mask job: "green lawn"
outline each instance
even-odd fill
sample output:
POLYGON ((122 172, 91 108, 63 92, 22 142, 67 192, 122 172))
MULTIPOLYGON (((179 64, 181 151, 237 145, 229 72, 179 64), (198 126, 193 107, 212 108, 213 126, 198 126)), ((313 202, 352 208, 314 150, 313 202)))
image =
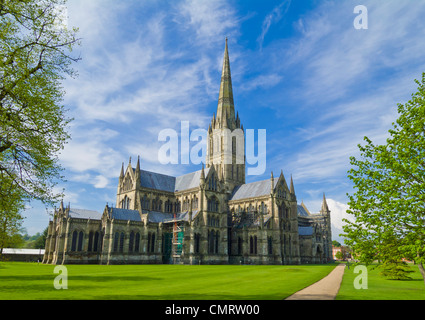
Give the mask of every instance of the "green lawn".
POLYGON ((337 296, 336 300, 425 300, 425 284, 417 266, 411 264, 411 270, 416 271, 411 274, 412 280, 389 280, 379 275, 380 269, 375 266, 369 266, 367 270, 368 282, 368 289, 354 289, 354 281, 357 276, 361 275, 361 273, 354 273, 354 266, 350 264, 350 269, 345 268, 345 271, 341 287, 337 296))
POLYGON ((302 289, 326 276, 336 265, 284 266, 210 266, 158 265, 117 265, 111 266, 89 265, 67 265, 68 277, 68 290, 55 290, 53 281, 58 274, 53 273, 55 266, 32 263, 0 262, 0 299, 100 299, 138 299, 161 300, 195 300, 199 299, 224 300, 270 300, 283 299, 297 291, 302 289))

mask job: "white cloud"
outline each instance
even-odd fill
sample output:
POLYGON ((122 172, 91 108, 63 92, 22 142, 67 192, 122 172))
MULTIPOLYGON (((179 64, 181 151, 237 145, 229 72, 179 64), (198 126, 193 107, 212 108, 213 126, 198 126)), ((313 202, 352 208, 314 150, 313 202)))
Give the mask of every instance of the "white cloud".
MULTIPOLYGON (((419 15, 425 14, 425 6, 413 5, 409 2, 389 1, 379 5, 371 1, 365 3, 369 10, 369 30, 357 30, 352 26, 354 1, 347 2, 325 2, 312 13, 307 15, 297 24, 302 36, 293 41, 288 47, 282 49, 283 54, 281 58, 286 61, 281 72, 294 72, 294 85, 289 93, 297 107, 291 110, 293 116, 298 122, 298 128, 292 131, 291 136, 281 140, 275 139, 276 148, 282 145, 288 146, 297 151, 284 154, 275 153, 272 163, 287 163, 287 169, 293 172, 298 181, 341 181, 346 179, 346 171, 350 168, 349 157, 359 155, 358 146, 366 135, 376 143, 384 143, 392 123, 397 117, 397 104, 406 102, 417 88, 413 80, 419 78, 421 73, 425 68, 425 59, 421 54, 425 49, 423 28, 418 28, 419 15)), ((279 50, 275 45, 272 52, 279 50)))
POLYGON ((59 157, 64 167, 74 172, 80 173, 90 170, 94 170, 111 174, 109 171, 116 163, 116 159, 121 157, 118 152, 107 144, 109 140, 118 135, 118 133, 112 130, 108 129, 103 130, 99 128, 88 129, 84 127, 74 127, 71 134, 73 138, 65 146, 59 157))
POLYGON ((283 77, 279 74, 273 73, 274 74, 270 74, 260 75, 252 79, 248 80, 241 84, 240 88, 239 86, 239 91, 250 91, 254 90, 258 88, 268 88, 272 87, 276 85, 281 81, 283 77))
MULTIPOLYGON (((288 63, 297 65, 303 74, 303 85, 300 89, 304 97, 314 103, 320 99, 321 103, 334 101, 339 98, 344 98, 354 90, 381 75, 384 70, 403 76, 407 72, 411 73, 413 69, 406 66, 416 67, 418 62, 423 61, 421 53, 425 48, 422 31, 415 21, 421 21, 420 16, 425 13, 425 6, 413 5, 408 1, 388 1, 378 5, 373 1, 366 1, 365 5, 369 8, 369 30, 356 30, 352 23, 355 17, 352 13, 356 2, 351 0, 346 2, 325 2, 313 13, 303 18, 302 23, 303 36, 294 41, 287 52, 288 63)), ((393 84, 398 78, 380 79, 380 84, 387 85, 393 84)))
POLYGON ((291 0, 285 0, 277 6, 267 15, 263 21, 262 27, 262 31, 260 35, 257 40, 261 50, 263 45, 264 39, 272 24, 275 23, 279 22, 282 18, 288 11, 291 4, 291 0))
POLYGON ((188 29, 195 30, 196 34, 196 41, 199 45, 211 47, 223 42, 225 36, 234 37, 238 34, 236 28, 239 24, 239 20, 234 9, 230 6, 228 2, 223 0, 188 0, 183 2, 178 6, 179 14, 174 20, 181 24, 183 28, 188 29))
POLYGON ((97 175, 94 180, 94 187, 97 188, 104 188, 108 186, 110 181, 109 180, 109 179, 101 175, 97 175))
POLYGON ((344 238, 339 235, 344 232, 342 228, 344 224, 343 219, 346 219, 350 221, 354 221, 352 216, 346 213, 349 207, 348 205, 337 201, 332 199, 327 199, 327 203, 330 211, 331 211, 331 224, 332 238, 342 243, 344 238))
MULTIPOLYGON (((166 8, 156 9, 153 14, 145 14, 146 20, 121 20, 136 8, 123 3, 96 1, 85 2, 73 1, 69 9, 70 25, 78 25, 83 39, 82 54, 83 60, 76 65, 80 77, 66 81, 66 105, 70 106, 72 116, 77 119, 71 126, 72 138, 60 155, 61 162, 67 170, 67 177, 69 181, 91 184, 96 188, 105 188, 118 173, 122 160, 141 155, 143 169, 158 168, 158 133, 165 128, 179 129, 179 121, 190 121, 191 130, 206 127, 211 115, 203 115, 203 108, 215 95, 219 82, 209 80, 210 74, 215 71, 215 53, 211 58, 211 52, 205 44, 224 43, 224 35, 234 34, 238 22, 231 7, 225 1, 184 1, 166 8), (183 30, 185 34, 182 42, 171 48, 168 44, 175 33, 183 30), (187 56, 197 56, 188 61, 187 56), (125 28, 133 29, 129 34, 125 28), (194 34, 197 42, 192 42, 194 34)), ((137 4, 137 10, 148 10, 149 4, 137 4)), ((160 169, 169 173, 176 173, 178 168, 160 169)))

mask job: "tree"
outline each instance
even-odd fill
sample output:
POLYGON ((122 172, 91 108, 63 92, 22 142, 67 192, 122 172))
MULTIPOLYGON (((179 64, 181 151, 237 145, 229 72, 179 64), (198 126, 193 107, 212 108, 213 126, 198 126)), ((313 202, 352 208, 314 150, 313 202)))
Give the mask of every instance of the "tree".
POLYGON ((341 243, 337 242, 339 241, 333 240, 332 243, 333 246, 336 247, 341 247, 341 243))
POLYGON ((382 270, 380 274, 389 279, 397 280, 401 280, 412 279, 408 274, 414 272, 409 267, 406 262, 400 259, 400 256, 403 256, 403 252, 401 250, 400 241, 404 241, 395 236, 388 232, 389 236, 383 241, 380 247, 382 251, 383 261, 382 265, 379 266, 382 270))
POLYGON ((33 245, 33 248, 38 249, 43 249, 45 248, 45 244, 48 232, 48 227, 46 227, 43 232, 43 233, 39 235, 40 236, 36 238, 33 245))
POLYGON ((344 258, 344 257, 341 251, 337 251, 335 255, 336 259, 341 260, 345 259, 344 258))
POLYGON ((389 137, 384 145, 375 145, 369 138, 365 137, 366 146, 359 145, 361 158, 350 157, 351 168, 348 172, 349 179, 353 182, 355 191, 354 195, 349 195, 349 208, 348 213, 354 216, 354 222, 344 219, 345 223, 343 236, 347 238, 346 242, 354 251, 361 261, 368 263, 376 259, 386 262, 390 260, 388 247, 390 243, 397 245, 397 250, 391 249, 391 258, 400 261, 403 257, 416 262, 425 282, 425 272, 423 266, 425 262, 425 118, 425 72, 421 81, 415 81, 418 85, 418 91, 412 95, 412 99, 405 104, 398 104, 398 118, 389 131, 389 137))
POLYGON ((8 196, 6 197, 0 197, 0 256, 2 253, 4 247, 15 247, 22 244, 23 240, 20 234, 23 218, 20 214, 20 211, 24 209, 25 203, 23 192, 8 176, 0 178, 0 193, 8 196))
MULTIPOLYGON (((62 169, 58 163, 57 152, 62 149, 69 136, 66 130, 71 119, 66 118, 66 111, 61 104, 64 93, 61 82, 68 76, 75 76, 70 64, 80 59, 71 56, 73 46, 80 42, 75 36, 78 29, 66 27, 63 11, 66 0, 26 0, 22 1, 0 0, 0 75, 1 79, 0 90, 0 179, 11 179, 14 186, 21 189, 24 198, 40 200, 48 204, 55 202, 61 194, 55 194, 53 188, 63 178, 60 173, 62 169)), ((1 201, 6 202, 9 196, 2 188, 0 195, 1 201)), ((14 203, 10 203, 10 209, 14 203)))

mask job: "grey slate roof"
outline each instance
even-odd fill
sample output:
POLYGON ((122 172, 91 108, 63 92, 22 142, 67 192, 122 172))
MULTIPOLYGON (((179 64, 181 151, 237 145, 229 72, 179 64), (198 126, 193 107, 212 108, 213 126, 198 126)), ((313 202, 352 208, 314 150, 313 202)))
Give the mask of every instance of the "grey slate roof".
POLYGON ((166 191, 170 192, 174 192, 175 182, 176 178, 171 176, 161 174, 143 170, 140 170, 141 176, 141 186, 147 188, 166 191))
MULTIPOLYGON (((262 196, 270 194, 271 188, 271 180, 269 179, 267 180, 259 181, 241 185, 235 188, 233 192, 232 196, 230 200, 236 200, 249 198, 254 197, 262 196)), ((274 187, 276 187, 278 180, 279 179, 275 179, 274 182, 274 187)))
MULTIPOLYGON (((178 191, 190 189, 199 186, 200 182, 201 170, 194 172, 177 177, 175 186, 174 191, 178 191)), ((210 168, 205 168, 204 171, 206 177, 208 173, 210 168)))
POLYGON ((172 213, 168 213, 152 211, 149 214, 149 222, 157 223, 164 222, 168 220, 172 220, 174 216, 173 215, 172 213))
POLYGON ((297 212, 299 216, 308 217, 309 215, 307 211, 306 211, 302 205, 297 205, 297 212))
MULTIPOLYGON (((190 189, 199 186, 201 173, 201 170, 186 174, 181 176, 175 177, 157 173, 143 170, 140 170, 141 176, 141 185, 142 187, 170 192, 180 191, 190 189)), ((204 169, 205 176, 209 173, 209 168, 204 169)))
MULTIPOLYGON (((149 214, 149 222, 159 223, 161 222, 165 223, 169 223, 174 221, 174 214, 172 213, 168 213, 152 211, 149 214)), ((176 220, 181 221, 188 221, 189 219, 189 214, 187 210, 186 212, 178 213, 176 215, 176 220)), ((196 210, 193 210, 192 215, 192 219, 194 219, 198 213, 200 211, 196 210)))
POLYGON ((73 218, 86 219, 97 220, 101 220, 102 215, 103 214, 93 210, 80 209, 76 209, 72 208, 69 211, 69 217, 73 218))
POLYGON ((307 227, 303 227, 299 226, 298 229, 298 231, 299 235, 304 236, 309 236, 313 234, 313 227, 309 226, 307 227))
POLYGON ((111 218, 114 219, 119 220, 141 221, 141 218, 138 210, 134 210, 118 208, 111 208, 111 218))

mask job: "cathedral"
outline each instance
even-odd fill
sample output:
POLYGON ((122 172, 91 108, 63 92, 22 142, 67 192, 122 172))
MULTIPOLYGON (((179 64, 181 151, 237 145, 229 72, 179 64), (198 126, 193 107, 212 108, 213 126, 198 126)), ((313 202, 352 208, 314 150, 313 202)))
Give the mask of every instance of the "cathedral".
POLYGON ((122 166, 118 182, 116 206, 107 206, 101 211, 78 209, 61 204, 55 211, 53 219, 49 223, 43 262, 49 264, 311 264, 326 263, 332 260, 332 243, 330 213, 324 194, 322 205, 318 213, 311 213, 303 203, 298 205, 293 179, 288 182, 282 172, 266 180, 246 183, 245 178, 245 157, 236 161, 237 156, 235 143, 217 143, 225 132, 244 131, 239 114, 235 112, 227 40, 226 40, 217 110, 208 129, 206 162, 200 170, 176 177, 143 170, 138 158, 134 168, 131 159, 126 167, 122 166), (222 161, 227 157, 233 161, 222 161))

